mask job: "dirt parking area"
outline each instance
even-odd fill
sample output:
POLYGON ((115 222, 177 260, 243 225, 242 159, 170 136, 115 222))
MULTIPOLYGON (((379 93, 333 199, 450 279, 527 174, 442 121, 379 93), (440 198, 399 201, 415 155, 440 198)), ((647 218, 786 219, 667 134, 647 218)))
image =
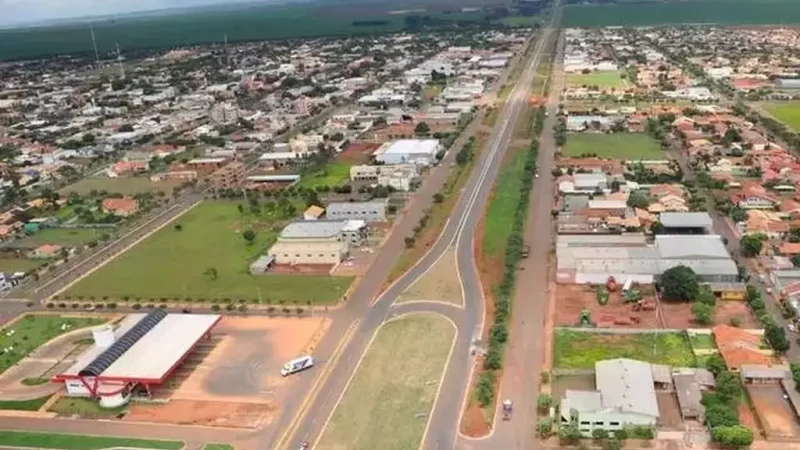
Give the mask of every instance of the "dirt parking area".
POLYGON ((349 142, 336 159, 340 161, 361 162, 365 162, 369 160, 372 154, 376 150, 381 146, 381 144, 370 142, 349 142))
POLYGON ((281 412, 281 405, 285 397, 293 393, 300 377, 280 377, 280 370, 285 362, 303 354, 311 353, 328 328, 329 318, 224 317, 215 330, 211 339, 200 346, 168 382, 154 393, 154 397, 166 401, 166 405, 134 404, 126 420, 238 427, 260 427, 270 424, 281 412))
MULTIPOLYGON (((605 305, 599 305, 595 287, 590 285, 566 284, 556 284, 555 326, 574 326, 578 324, 581 311, 585 309, 590 311, 592 320, 599 328, 662 328, 663 326, 655 310, 647 311, 633 311, 633 304, 625 304, 619 291, 610 293, 609 302, 605 305)), ((651 286, 641 286, 642 301, 655 305, 655 297, 651 286)))
POLYGON ((681 414, 676 394, 674 392, 658 391, 656 392, 660 415, 657 421, 657 427, 659 430, 678 431, 684 430, 684 423, 681 414))
POLYGON ((795 438, 800 436, 800 426, 787 400, 783 398, 783 392, 780 386, 776 384, 766 384, 754 385, 746 385, 758 421, 764 429, 767 439, 771 437, 778 438, 795 438))

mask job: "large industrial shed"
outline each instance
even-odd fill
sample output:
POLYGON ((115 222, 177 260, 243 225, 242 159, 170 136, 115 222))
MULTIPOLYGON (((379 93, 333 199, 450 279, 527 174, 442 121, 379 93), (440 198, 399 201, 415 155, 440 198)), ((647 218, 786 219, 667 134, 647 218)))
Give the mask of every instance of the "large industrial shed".
POLYGON ((93 329, 94 344, 79 356, 75 364, 54 377, 53 381, 64 382, 67 396, 98 398, 101 406, 111 408, 126 404, 134 387, 140 385, 149 393, 152 387, 162 384, 195 348, 199 341, 210 336, 212 330, 220 320, 222 316, 207 314, 196 315, 184 314, 169 314, 159 308, 147 314, 131 314, 121 321, 115 329, 108 325, 93 329))
POLYGON ((659 275, 670 268, 680 265, 688 266, 694 270, 703 282, 735 282, 738 278, 738 270, 720 237, 715 235, 657 235, 653 244, 647 244, 643 239, 618 236, 581 236, 577 240, 575 236, 559 235, 557 242, 558 274, 557 281, 564 283, 589 284, 603 284, 611 277, 623 282, 627 280, 645 284, 652 284, 659 275), (618 240, 628 245, 619 245, 618 240))

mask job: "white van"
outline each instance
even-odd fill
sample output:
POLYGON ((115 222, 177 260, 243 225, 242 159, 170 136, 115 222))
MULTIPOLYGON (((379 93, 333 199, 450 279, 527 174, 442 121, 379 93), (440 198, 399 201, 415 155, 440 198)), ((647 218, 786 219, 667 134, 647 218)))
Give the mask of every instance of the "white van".
POLYGON ((312 356, 306 355, 292 360, 284 364, 281 370, 281 376, 285 377, 286 376, 296 373, 309 368, 313 366, 314 362, 312 356))

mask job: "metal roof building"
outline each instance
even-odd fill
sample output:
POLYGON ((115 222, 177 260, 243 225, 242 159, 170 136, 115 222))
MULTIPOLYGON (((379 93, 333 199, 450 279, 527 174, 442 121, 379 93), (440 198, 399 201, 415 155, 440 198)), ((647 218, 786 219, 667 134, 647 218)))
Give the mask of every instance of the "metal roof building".
POLYGON ((95 343, 81 355, 71 367, 54 377, 54 381, 64 382, 69 396, 99 397, 101 405, 108 407, 118 406, 127 402, 130 391, 136 384, 142 384, 149 392, 150 386, 163 383, 203 338, 208 336, 221 319, 220 315, 206 314, 193 315, 185 314, 169 314, 159 308, 147 314, 130 314, 114 329, 108 326, 99 327, 93 330, 95 343))
POLYGON ((662 225, 667 228, 696 228, 711 229, 713 223, 710 215, 706 212, 664 212, 659 215, 659 220, 662 225))

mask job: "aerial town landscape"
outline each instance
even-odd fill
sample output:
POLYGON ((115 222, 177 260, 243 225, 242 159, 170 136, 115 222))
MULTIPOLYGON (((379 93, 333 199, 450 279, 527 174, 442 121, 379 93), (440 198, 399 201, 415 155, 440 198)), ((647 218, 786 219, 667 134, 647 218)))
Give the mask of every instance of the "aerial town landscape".
POLYGON ((45 14, 19 2, 0 0, 0 94, 0 448, 68 450, 135 449, 172 450, 443 450, 591 448, 618 449, 800 449, 800 27, 800 7, 785 0, 498 1, 409 0, 408 5, 325 1, 280 5, 197 5, 198 10, 150 11, 151 2, 127 9, 45 14), (186 24, 208 24, 208 37, 186 24), (166 31, 142 23, 175 23, 166 31))

